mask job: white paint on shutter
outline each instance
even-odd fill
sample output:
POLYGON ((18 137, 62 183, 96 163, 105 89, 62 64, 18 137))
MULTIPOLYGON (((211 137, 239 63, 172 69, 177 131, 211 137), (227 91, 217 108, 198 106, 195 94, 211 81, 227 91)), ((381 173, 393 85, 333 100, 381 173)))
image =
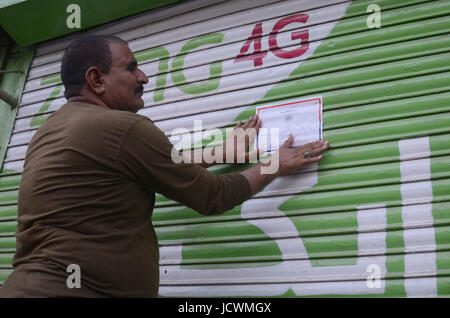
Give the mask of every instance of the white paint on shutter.
MULTIPOLYGON (((409 231, 404 231, 404 235, 405 249, 417 250, 416 246, 421 245, 428 249, 435 249, 436 245, 435 237, 434 222, 431 204, 421 204, 423 205, 404 206, 402 209, 402 216, 404 228, 417 224, 426 228, 421 229, 421 235, 416 235, 416 233, 409 231)), ((433 197, 431 181, 424 181, 420 183, 422 187, 415 187, 416 183, 407 183, 417 180, 417 174, 422 179, 429 180, 431 175, 430 166, 430 158, 411 161, 402 161, 400 166, 402 177, 401 193, 403 201, 409 203, 418 199, 420 190, 421 196, 429 197, 430 203, 433 197)), ((405 276, 415 273, 419 273, 436 275, 436 253, 429 253, 426 259, 421 254, 413 253, 407 253, 405 256, 405 276)), ((399 141, 400 158, 407 159, 414 157, 414 152, 425 153, 430 153, 429 142, 429 137, 418 138, 399 141)), ((405 280, 405 288, 406 292, 409 297, 420 297, 424 292, 416 288, 416 280, 405 280)), ((436 279, 429 278, 426 287, 428 296, 437 296, 437 284, 436 279)))

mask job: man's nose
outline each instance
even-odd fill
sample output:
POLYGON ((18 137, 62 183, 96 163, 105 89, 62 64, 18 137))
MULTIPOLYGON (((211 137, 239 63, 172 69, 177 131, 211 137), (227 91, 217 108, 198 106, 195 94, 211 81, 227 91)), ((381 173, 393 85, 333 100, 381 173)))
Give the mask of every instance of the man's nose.
POLYGON ((144 72, 142 70, 138 69, 139 74, 138 75, 138 82, 143 84, 147 84, 148 82, 148 78, 144 72))

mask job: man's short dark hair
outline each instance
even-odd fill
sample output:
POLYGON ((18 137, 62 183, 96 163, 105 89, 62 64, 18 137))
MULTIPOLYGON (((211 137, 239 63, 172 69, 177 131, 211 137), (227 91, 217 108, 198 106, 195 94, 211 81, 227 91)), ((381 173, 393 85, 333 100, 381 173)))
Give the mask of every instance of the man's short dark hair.
POLYGON ((110 70, 112 62, 111 52, 109 46, 109 42, 119 42, 127 45, 127 42, 117 37, 110 35, 89 35, 73 41, 65 51, 62 59, 61 68, 61 76, 65 89, 64 95, 68 99, 73 96, 79 95, 80 91, 85 84, 85 74, 88 69, 93 66, 97 67, 103 72, 107 74, 110 70))

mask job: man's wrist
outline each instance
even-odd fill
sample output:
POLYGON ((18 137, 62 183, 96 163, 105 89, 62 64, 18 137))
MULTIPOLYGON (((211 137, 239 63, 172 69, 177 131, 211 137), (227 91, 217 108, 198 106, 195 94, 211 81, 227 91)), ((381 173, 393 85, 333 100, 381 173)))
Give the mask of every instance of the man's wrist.
POLYGON ((247 179, 250 185, 252 196, 259 192, 266 186, 274 180, 278 175, 278 169, 274 172, 268 174, 265 168, 271 164, 260 162, 258 164, 242 172, 241 172, 247 179))

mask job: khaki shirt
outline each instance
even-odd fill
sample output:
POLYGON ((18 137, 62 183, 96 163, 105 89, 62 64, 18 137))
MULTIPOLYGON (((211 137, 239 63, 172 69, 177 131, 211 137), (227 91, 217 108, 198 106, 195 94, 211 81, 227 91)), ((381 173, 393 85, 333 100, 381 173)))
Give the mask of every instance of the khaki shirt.
POLYGON ((27 151, 19 192, 16 243, 16 251, 13 262, 14 270, 0 290, 0 296, 8 297, 157 297, 159 281, 159 247, 151 219, 155 201, 155 192, 177 201, 205 215, 218 214, 231 209, 250 197, 250 185, 242 174, 215 175, 196 164, 174 164, 171 158, 172 145, 162 131, 148 118, 134 113, 109 109, 87 103, 73 102, 64 105, 47 119, 33 137, 27 151), (66 272, 69 264, 76 264, 80 267, 81 288, 68 288, 66 281, 73 272, 66 272))

